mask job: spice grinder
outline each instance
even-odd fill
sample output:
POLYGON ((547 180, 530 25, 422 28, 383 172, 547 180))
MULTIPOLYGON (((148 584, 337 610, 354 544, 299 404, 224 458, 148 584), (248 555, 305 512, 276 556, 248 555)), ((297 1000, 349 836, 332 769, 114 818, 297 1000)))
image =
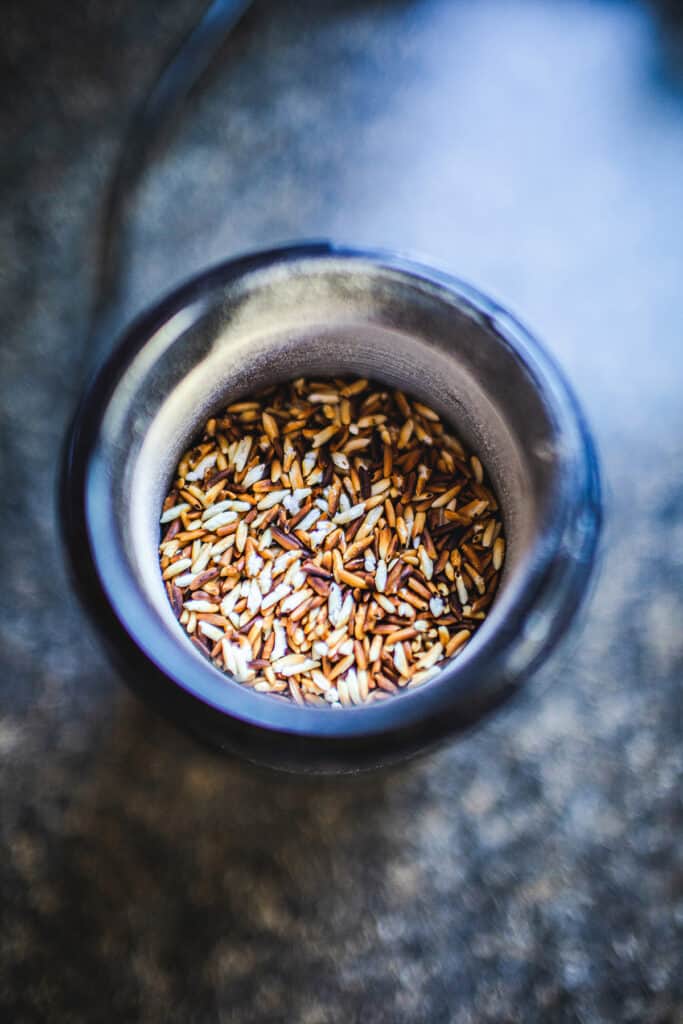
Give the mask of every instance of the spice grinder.
POLYGON ((467 727, 516 691, 565 633, 588 587, 600 530, 600 493, 595 450, 579 407, 559 369, 524 327, 502 308, 460 281, 391 253, 353 249, 326 242, 291 246, 232 260, 208 270, 167 296, 126 330, 92 380, 79 406, 65 450, 61 491, 62 525, 73 577, 83 602, 128 683, 170 718, 217 747, 262 764, 300 771, 354 771, 387 764, 419 752, 467 727), (426 685, 377 704, 341 709, 299 707, 247 689, 218 670, 193 646, 175 618, 164 591, 158 558, 160 508, 179 458, 210 415, 272 383, 300 376, 363 376, 407 392, 433 407, 485 464, 502 506, 508 551, 501 585, 485 622, 462 653, 426 685))

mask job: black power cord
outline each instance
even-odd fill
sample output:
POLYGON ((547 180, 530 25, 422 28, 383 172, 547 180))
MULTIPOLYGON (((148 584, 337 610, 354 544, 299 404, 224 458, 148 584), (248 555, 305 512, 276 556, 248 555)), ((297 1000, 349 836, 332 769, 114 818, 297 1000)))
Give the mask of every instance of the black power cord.
POLYGON ((132 119, 125 137, 104 204, 96 260, 93 303, 89 328, 90 349, 99 355, 104 344, 111 339, 115 314, 122 300, 123 277, 122 273, 125 230, 136 190, 151 160, 176 113, 212 62, 225 40, 252 4, 252 0, 213 0, 200 20, 166 63, 132 119))

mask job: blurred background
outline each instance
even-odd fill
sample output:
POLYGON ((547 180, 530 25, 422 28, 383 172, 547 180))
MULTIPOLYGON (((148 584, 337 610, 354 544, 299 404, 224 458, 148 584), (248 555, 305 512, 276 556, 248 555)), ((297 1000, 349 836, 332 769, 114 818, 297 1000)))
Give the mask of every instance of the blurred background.
POLYGON ((570 376, 594 428, 603 460, 609 515, 600 577, 580 633, 551 660, 518 701, 457 744, 394 772, 351 779, 307 780, 265 774, 202 750, 135 702, 108 667, 72 598, 61 561, 53 498, 59 446, 79 392, 101 202, 129 118, 166 56, 203 12, 202 0, 78 0, 62 6, 24 0, 3 4, 0 129, 0 459, 5 570, 0 595, 0 830, 0 1015, 5 1021, 296 1022, 683 1022, 683 241, 683 17, 679 4, 608 0, 323 0, 255 3, 184 112, 141 190, 127 257, 131 314, 210 261, 263 246, 312 235, 411 251, 492 293, 539 333, 570 376))

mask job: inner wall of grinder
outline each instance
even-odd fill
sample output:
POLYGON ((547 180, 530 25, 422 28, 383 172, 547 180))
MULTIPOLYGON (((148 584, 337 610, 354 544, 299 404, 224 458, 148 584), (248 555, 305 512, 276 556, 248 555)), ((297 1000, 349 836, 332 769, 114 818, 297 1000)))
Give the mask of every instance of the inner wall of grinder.
POLYGON ((469 450, 480 457, 502 507, 507 544, 506 567, 501 583, 501 593, 533 536, 536 513, 518 441, 509 430, 496 403, 455 352, 445 352, 419 338, 390 328, 362 323, 332 327, 329 323, 278 334, 235 336, 228 327, 216 337, 215 341, 189 372, 183 372, 182 360, 178 360, 178 377, 149 423, 132 471, 126 474, 129 484, 126 544, 147 596, 169 627, 177 632, 178 626, 167 599, 158 567, 159 514, 181 456, 200 433, 207 419, 233 400, 252 395, 274 382, 305 376, 313 379, 337 376, 368 377, 388 387, 400 389, 433 407, 469 450))

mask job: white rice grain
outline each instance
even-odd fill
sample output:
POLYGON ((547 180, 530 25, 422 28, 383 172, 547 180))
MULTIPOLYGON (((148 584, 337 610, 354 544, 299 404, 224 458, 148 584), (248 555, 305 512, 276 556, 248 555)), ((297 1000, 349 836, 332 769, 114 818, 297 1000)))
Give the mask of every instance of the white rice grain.
POLYGON ((199 631, 215 642, 222 639, 225 635, 223 631, 219 627, 203 621, 200 621, 198 625, 199 631))
POLYGON ((291 591, 291 587, 285 584, 279 584, 272 592, 264 597, 262 603, 261 608, 264 612, 278 603, 280 600, 289 595, 291 591))
POLYGON ((197 465, 194 470, 187 473, 185 479, 188 482, 195 482, 203 479, 207 471, 214 466, 217 460, 217 453, 212 453, 205 456, 197 465))
POLYGON ((181 503, 170 508, 164 512, 162 514, 160 518, 160 524, 164 525, 178 518, 183 512, 188 510, 191 506, 187 503, 181 503))
POLYGON ((211 518, 202 525, 208 531, 212 532, 223 526, 227 525, 233 522, 238 518, 237 513, 231 510, 227 510, 211 518))
POLYGON ((328 616, 330 621, 335 628, 339 625, 339 621, 342 610, 342 595, 341 590, 337 583, 332 583, 328 597, 328 616))

